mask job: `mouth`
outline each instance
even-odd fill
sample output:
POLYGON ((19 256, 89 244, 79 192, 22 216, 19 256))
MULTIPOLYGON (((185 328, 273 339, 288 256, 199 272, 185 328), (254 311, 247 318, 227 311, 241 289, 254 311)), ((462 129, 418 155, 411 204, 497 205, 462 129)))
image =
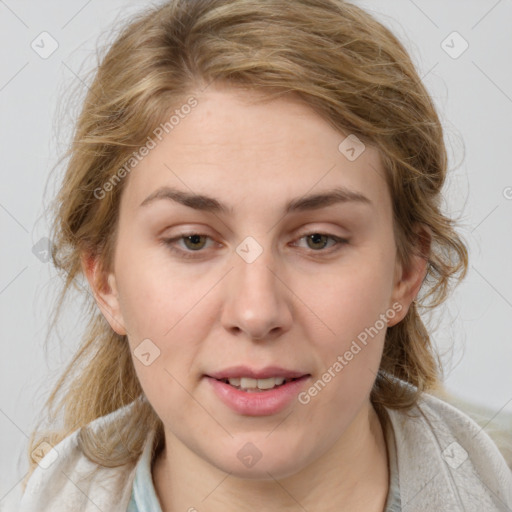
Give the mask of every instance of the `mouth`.
POLYGON ((302 377, 291 378, 277 377, 272 377, 261 379, 257 379, 249 377, 235 377, 231 378, 225 378, 215 379, 229 385, 238 390, 250 393, 254 393, 263 392, 284 386, 290 382, 292 382, 301 379, 302 377))
POLYGON ((204 376, 216 398, 238 414, 248 416, 268 416, 277 414, 291 406, 306 385, 312 374, 285 370, 274 367, 258 371, 245 367, 237 367, 213 374, 204 376))

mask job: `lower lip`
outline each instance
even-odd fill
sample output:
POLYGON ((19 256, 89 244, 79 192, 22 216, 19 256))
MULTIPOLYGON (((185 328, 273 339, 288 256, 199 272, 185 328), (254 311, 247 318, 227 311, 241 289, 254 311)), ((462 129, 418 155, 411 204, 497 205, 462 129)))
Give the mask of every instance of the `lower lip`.
POLYGON ((236 412, 243 415, 256 416, 263 416, 277 414, 288 406, 297 396, 310 376, 304 376, 280 386, 266 391, 246 392, 238 389, 226 383, 207 376, 206 378, 210 383, 218 397, 228 406, 236 412))

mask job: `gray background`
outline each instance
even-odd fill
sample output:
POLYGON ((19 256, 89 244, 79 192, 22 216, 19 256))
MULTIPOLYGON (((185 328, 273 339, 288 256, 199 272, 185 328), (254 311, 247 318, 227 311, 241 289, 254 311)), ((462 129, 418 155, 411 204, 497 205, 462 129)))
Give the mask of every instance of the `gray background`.
MULTIPOLYGON (((446 210, 462 220, 461 233, 470 244, 470 270, 467 278, 432 321, 438 326, 432 338, 445 355, 446 387, 455 394, 491 408, 498 415, 512 410, 512 345, 509 332, 512 309, 512 177, 511 167, 512 65, 512 0, 426 0, 356 1, 383 21, 404 42, 436 104, 445 128, 451 168, 445 195, 446 210), (470 44, 463 54, 453 59, 441 44, 455 30, 470 44)), ((54 180, 45 188, 51 170, 66 145, 74 113, 58 102, 71 87, 83 94, 85 73, 94 66, 96 41, 115 20, 121 20, 149 3, 141 1, 54 1, 0 0, 0 69, 1 155, 0 222, 2 243, 0 285, 0 307, 3 351, 0 363, 0 504, 20 491, 19 483, 28 468, 24 452, 31 429, 51 386, 76 347, 81 328, 79 302, 68 309, 59 336, 52 336, 46 352, 43 345, 51 303, 61 278, 31 250, 49 232, 44 207, 55 192, 54 180), (44 60, 30 46, 45 30, 59 43, 56 51, 44 60)), ((452 36, 446 40, 453 53, 460 49, 462 41, 452 36)))

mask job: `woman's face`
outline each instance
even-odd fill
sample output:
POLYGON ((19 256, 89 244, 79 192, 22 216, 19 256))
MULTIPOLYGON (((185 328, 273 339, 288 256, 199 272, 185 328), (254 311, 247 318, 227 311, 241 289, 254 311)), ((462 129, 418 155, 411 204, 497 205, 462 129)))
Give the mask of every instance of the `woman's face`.
POLYGON ((392 206, 378 152, 343 136, 304 104, 290 98, 253 106, 243 101, 257 93, 210 86, 179 121, 131 172, 122 197, 113 270, 108 277, 110 288, 102 294, 101 308, 114 329, 121 334, 127 333, 137 375, 147 398, 164 423, 167 447, 178 453, 186 453, 230 473, 248 478, 288 476, 311 464, 343 442, 348 450, 348 431, 353 436, 368 423, 369 395, 379 367, 386 329, 402 320, 423 276, 414 279, 398 266, 392 224, 392 206))

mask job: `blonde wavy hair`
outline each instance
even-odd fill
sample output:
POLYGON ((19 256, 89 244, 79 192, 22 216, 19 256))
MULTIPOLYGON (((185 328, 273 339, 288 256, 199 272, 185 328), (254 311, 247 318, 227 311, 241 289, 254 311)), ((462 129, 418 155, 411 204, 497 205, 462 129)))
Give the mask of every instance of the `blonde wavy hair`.
MULTIPOLYGON (((468 259, 467 247, 454 228, 454 220, 441 213, 441 192, 447 173, 447 157, 442 127, 432 101, 404 47, 388 29, 361 8, 342 0, 171 0, 160 6, 152 7, 129 20, 99 62, 77 120, 72 141, 65 155, 68 160, 66 172, 52 207, 52 261, 65 280, 53 315, 53 329, 69 291, 77 289, 82 272, 81 257, 85 254, 97 256, 101 270, 110 271, 120 199, 126 180, 111 188, 101 200, 93 193, 107 182, 146 141, 149 134, 169 117, 169 113, 195 92, 215 81, 264 92, 269 100, 293 92, 337 130, 350 133, 380 151, 393 204, 395 237, 399 259, 406 265, 418 246, 417 225, 427 226, 431 234, 431 247, 423 256, 428 260, 428 270, 418 298, 401 322, 387 330, 380 369, 370 396, 374 406, 410 410, 421 394, 440 387, 443 367, 419 313, 420 306, 430 311, 446 300, 454 280, 456 285, 467 273, 468 259)), ((163 441, 162 422, 144 396, 135 371, 126 336, 115 334, 90 294, 85 294, 87 325, 78 351, 64 371, 43 407, 52 425, 60 412, 64 424, 58 429, 34 430, 29 443, 30 470, 23 487, 37 464, 30 455, 43 440, 54 445, 79 428, 79 443, 86 456, 101 465, 111 467, 137 461, 149 431, 156 430, 159 446, 163 441), (132 402, 135 406, 128 421, 94 434, 84 427, 90 422, 132 402)))

